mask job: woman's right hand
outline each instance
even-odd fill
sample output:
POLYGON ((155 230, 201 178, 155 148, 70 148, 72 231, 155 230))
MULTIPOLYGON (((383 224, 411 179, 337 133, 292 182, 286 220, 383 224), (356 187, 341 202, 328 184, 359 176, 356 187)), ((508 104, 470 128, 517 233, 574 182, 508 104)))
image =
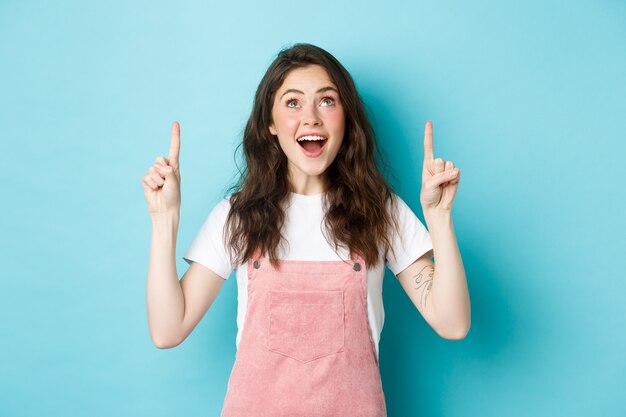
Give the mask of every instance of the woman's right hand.
POLYGON ((175 121, 172 125, 172 132, 169 158, 167 159, 162 156, 157 157, 154 165, 148 169, 143 178, 142 184, 149 214, 153 216, 164 213, 170 212, 175 214, 179 214, 181 202, 180 187, 179 155, 180 145, 180 128, 179 123, 175 121))

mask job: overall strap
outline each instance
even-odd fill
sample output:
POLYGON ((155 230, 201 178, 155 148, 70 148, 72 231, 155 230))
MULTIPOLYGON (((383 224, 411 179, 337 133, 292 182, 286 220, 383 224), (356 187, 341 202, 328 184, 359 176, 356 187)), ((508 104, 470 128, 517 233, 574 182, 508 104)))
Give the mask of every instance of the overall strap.
POLYGON ((249 284, 255 276, 255 271, 260 267, 261 263, 262 252, 258 246, 257 246, 247 264, 248 276, 249 284))
POLYGON ((255 250, 254 249, 252 257, 251 259, 252 261, 257 260, 263 257, 263 254, 259 246, 257 246, 255 250))
POLYGON ((365 267, 365 260, 361 254, 357 251, 351 253, 350 257, 353 267, 354 271, 359 271, 365 267))

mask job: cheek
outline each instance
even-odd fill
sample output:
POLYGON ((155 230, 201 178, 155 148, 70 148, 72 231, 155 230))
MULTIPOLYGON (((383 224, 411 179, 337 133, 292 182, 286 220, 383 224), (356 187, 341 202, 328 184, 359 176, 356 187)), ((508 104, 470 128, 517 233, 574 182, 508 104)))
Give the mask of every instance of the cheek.
POLYGON ((296 115, 287 113, 277 113, 274 118, 275 124, 278 130, 287 131, 297 130, 299 122, 299 120, 296 115))
POLYGON ((334 130, 339 130, 343 131, 345 126, 345 117, 344 113, 342 109, 336 109, 336 111, 330 112, 327 115, 326 120, 326 124, 333 127, 334 130))

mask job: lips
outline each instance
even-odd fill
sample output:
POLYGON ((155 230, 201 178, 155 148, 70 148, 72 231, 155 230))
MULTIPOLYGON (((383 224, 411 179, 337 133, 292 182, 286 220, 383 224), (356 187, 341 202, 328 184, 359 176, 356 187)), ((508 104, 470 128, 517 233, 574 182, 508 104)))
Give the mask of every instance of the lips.
POLYGON ((320 155, 324 149, 329 139, 325 139, 321 140, 312 141, 304 140, 298 142, 304 154, 309 157, 316 157, 320 155))

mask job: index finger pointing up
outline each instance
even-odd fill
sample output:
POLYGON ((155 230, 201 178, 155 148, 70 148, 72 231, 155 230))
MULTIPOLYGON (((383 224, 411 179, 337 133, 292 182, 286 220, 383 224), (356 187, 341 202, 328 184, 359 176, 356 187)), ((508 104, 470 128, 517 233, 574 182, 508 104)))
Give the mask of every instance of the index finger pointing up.
POLYGON ((433 152, 433 130, 431 121, 427 121, 425 126, 424 143, 424 160, 432 160, 434 157, 433 152))
POLYGON ((169 164, 173 169, 178 169, 179 158, 180 142, 180 126, 178 122, 174 121, 172 125, 171 143, 170 147, 169 158, 169 164))

